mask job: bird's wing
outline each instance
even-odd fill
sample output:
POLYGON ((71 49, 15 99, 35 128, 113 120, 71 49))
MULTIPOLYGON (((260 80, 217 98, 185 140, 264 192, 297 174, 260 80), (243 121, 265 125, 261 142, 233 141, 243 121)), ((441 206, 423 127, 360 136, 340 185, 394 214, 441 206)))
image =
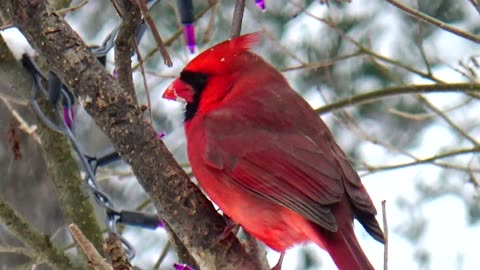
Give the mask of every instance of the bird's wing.
POLYGON ((331 206, 343 198, 345 191, 342 179, 341 168, 337 162, 328 141, 319 145, 313 138, 297 127, 295 121, 306 121, 306 119, 296 119, 296 113, 301 117, 301 112, 292 112, 291 116, 273 113, 269 116, 268 108, 263 107, 261 115, 252 115, 251 111, 259 111, 254 108, 241 108, 244 101, 237 105, 231 105, 226 108, 216 110, 204 116, 205 146, 202 156, 205 163, 212 169, 221 171, 225 176, 226 181, 230 181, 247 191, 288 208, 330 231, 337 231, 337 224, 335 218, 331 212, 331 206))

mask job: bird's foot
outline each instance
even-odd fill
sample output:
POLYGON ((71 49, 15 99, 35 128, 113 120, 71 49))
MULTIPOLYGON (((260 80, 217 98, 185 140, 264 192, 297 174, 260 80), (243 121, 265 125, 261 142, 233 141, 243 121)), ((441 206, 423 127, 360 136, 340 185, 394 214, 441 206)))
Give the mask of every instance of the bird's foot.
POLYGON ((221 241, 228 237, 229 234, 232 233, 236 234, 238 231, 240 227, 239 224, 238 224, 228 217, 226 216, 224 216, 226 223, 226 225, 223 232, 222 233, 219 237, 219 241, 221 241))

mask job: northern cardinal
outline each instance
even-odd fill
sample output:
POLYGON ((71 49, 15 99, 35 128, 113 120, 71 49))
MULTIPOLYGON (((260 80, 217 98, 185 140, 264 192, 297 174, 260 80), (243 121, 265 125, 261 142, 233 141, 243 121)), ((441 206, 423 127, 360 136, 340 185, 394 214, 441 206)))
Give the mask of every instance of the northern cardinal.
POLYGON ((261 37, 261 33, 253 33, 225 41, 205 51, 189 62, 180 75, 164 92, 163 98, 186 102, 185 123, 188 157, 194 174, 203 190, 227 215, 251 234, 276 251, 283 253, 294 244, 312 241, 329 252, 338 268, 342 270, 355 270, 374 269, 363 252, 354 234, 353 219, 357 219, 372 237, 383 243, 384 236, 375 217, 376 210, 358 175, 322 120, 303 98, 294 91, 279 71, 249 50, 261 37))

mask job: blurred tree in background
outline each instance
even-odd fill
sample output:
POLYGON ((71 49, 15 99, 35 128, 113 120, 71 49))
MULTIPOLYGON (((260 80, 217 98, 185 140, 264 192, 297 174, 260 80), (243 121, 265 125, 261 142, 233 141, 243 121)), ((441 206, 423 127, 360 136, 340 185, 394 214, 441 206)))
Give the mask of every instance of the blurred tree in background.
MULTIPOLYGON (((480 259, 475 253, 480 237, 478 188, 480 139, 478 57, 480 4, 475 0, 403 0, 372 0, 332 1, 327 5, 318 1, 266 0, 267 12, 261 12, 252 1, 246 1, 242 33, 264 31, 264 39, 254 51, 281 70, 295 89, 318 111, 358 170, 377 208, 381 212, 381 200, 387 200, 388 242, 388 269, 477 269, 480 259)), ((81 270, 86 264, 68 233, 68 224, 75 223, 101 252, 104 213, 95 203, 81 182, 84 173, 64 136, 50 131, 35 116, 28 99, 32 78, 10 54, 10 49, 18 59, 23 52, 34 53, 14 28, 9 1, 0 5, 2 29, 0 47, 0 264, 3 269, 62 269, 70 263, 81 270), (44 233, 44 242, 34 241, 13 224, 11 209, 26 219, 25 228, 44 233), (51 246, 58 254, 52 257, 51 246)), ((134 85, 139 105, 146 105, 145 119, 149 119, 151 110, 154 129, 167 134, 163 141, 188 174, 190 169, 186 158, 182 122, 182 106, 161 100, 163 90, 194 55, 189 53, 182 38, 176 1, 157 1, 150 13, 173 61, 173 68, 165 66, 150 29, 137 45, 144 62, 140 63, 136 55, 132 59, 134 85), (142 63, 150 97, 149 105, 140 64, 142 63)), ((49 0, 50 4, 63 12, 68 23, 88 45, 98 45, 122 22, 111 1, 59 1, 49 0), (81 5, 78 9, 64 9, 81 5)), ((132 244, 137 254, 132 264, 143 269, 172 269, 173 262, 179 262, 175 250, 182 250, 177 239, 167 237, 167 231, 175 232, 177 228, 150 230, 128 226, 120 226, 121 235, 132 244)), ((150 192, 137 183, 135 175, 126 163, 118 161, 98 169, 97 177, 102 187, 119 209, 161 212, 150 192)), ((229 37, 235 1, 194 0, 196 36, 200 52, 229 37)), ((101 156, 114 150, 113 145, 81 106, 76 106, 74 132, 84 152, 91 156, 101 156)), ((291 249, 285 258, 284 269, 335 269, 329 257, 316 246, 308 245, 291 249)), ((381 269, 385 260, 382 246, 365 236, 363 229, 359 227, 357 234, 368 256, 377 269, 381 269)), ((107 56, 106 70, 111 74, 115 67, 113 49, 107 56)), ((268 260, 272 266, 279 255, 268 250, 268 260)))

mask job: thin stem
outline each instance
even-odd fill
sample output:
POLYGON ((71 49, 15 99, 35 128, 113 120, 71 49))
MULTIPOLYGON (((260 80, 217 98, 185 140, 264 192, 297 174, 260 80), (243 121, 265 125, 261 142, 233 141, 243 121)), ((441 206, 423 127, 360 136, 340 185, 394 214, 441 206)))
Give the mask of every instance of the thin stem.
POLYGON ((164 61, 164 64, 170 67, 173 65, 172 61, 169 55, 165 45, 161 38, 159 33, 151 16, 146 5, 145 1, 140 0, 136 0, 136 2, 142 12, 143 15, 146 23, 149 27, 152 34, 162 57, 164 61))
POLYGON ((480 3, 476 0, 469 0, 470 2, 475 8, 480 15, 480 3))
POLYGON ((245 0, 236 0, 235 3, 235 7, 232 21, 231 34, 231 38, 234 38, 239 36, 241 32, 242 23, 245 6, 245 0))
POLYGON ((477 43, 480 43, 480 38, 475 35, 466 32, 451 26, 443 22, 424 13, 414 9, 408 7, 400 3, 395 0, 385 0, 389 3, 393 5, 402 10, 408 14, 414 17, 429 23, 443 29, 456 35, 477 43))
POLYGON ((143 80, 144 88, 147 100, 147 107, 148 107, 150 123, 153 123, 153 114, 151 104, 150 92, 149 89, 146 76, 141 54, 137 44, 135 44, 135 49, 138 61, 139 61, 140 65, 142 78, 143 80))
POLYGON ((152 268, 153 269, 158 269, 168 253, 171 247, 171 243, 169 240, 165 245, 160 254, 159 257, 152 268))
POLYGON ((406 94, 440 93, 459 92, 467 93, 470 92, 480 92, 480 84, 462 83, 454 83, 452 84, 437 84, 417 85, 401 86, 381 89, 347 98, 340 100, 316 109, 316 112, 322 114, 342 109, 346 107, 372 102, 387 97, 406 94))
POLYGON ((464 130, 461 128, 452 120, 445 114, 445 112, 439 109, 423 96, 422 95, 418 95, 418 99, 426 106, 432 111, 438 115, 441 118, 452 128, 458 133, 468 140, 474 145, 479 145, 478 141, 471 136, 464 130))
MULTIPOLYGON (((480 151, 480 147, 476 146, 471 148, 453 150, 449 152, 439 154, 423 159, 416 160, 412 162, 409 162, 392 165, 380 166, 367 166, 367 168, 370 173, 373 172, 390 170, 403 168, 411 166, 419 165, 421 164, 432 163, 437 160, 450 157, 461 155, 465 154, 476 153, 480 151)), ((432 165, 437 165, 436 163, 432 165)))
POLYGON ((383 224, 384 238, 385 242, 384 243, 384 265, 383 269, 386 270, 388 269, 388 225, 386 211, 386 202, 384 199, 381 203, 382 207, 383 224))

